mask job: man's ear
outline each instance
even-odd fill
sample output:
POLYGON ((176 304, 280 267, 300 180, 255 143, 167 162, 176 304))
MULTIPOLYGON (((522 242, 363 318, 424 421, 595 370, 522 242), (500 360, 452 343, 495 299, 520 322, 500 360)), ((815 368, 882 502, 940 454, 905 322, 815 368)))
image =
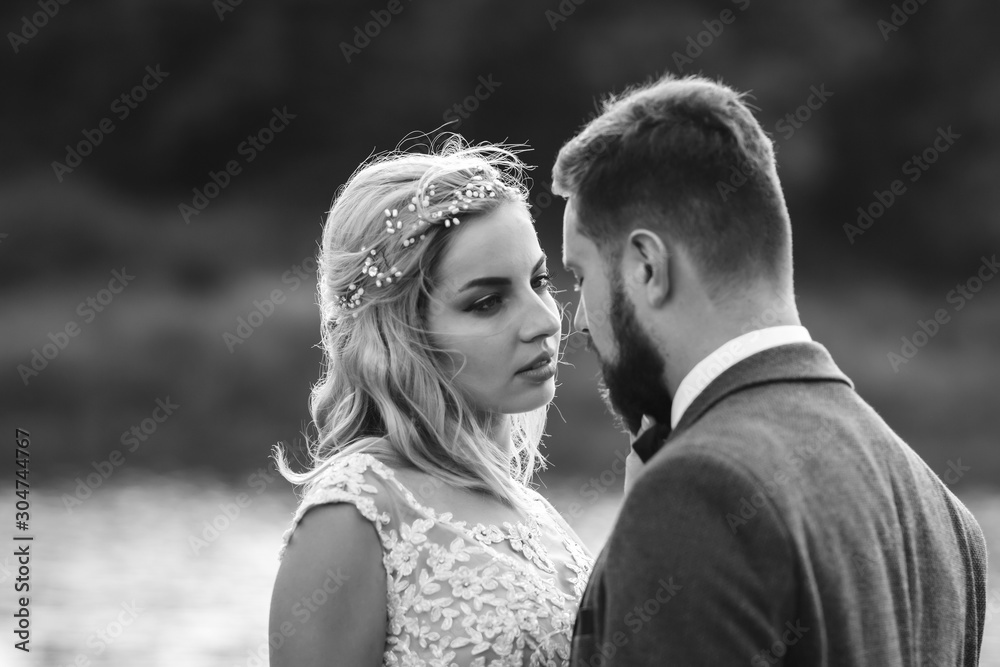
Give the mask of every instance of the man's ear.
POLYGON ((671 254, 669 248, 658 234, 652 231, 640 228, 631 232, 627 241, 622 261, 626 287, 636 299, 644 299, 650 307, 656 308, 662 305, 670 294, 670 266, 671 254))

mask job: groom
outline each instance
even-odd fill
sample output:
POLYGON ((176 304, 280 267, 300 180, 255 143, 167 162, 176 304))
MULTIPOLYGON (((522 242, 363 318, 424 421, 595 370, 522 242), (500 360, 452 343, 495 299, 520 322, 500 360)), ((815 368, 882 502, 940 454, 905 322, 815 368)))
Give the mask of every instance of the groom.
POLYGON ((832 666, 977 665, 982 638, 985 608, 986 551, 981 528, 966 508, 860 396, 823 347, 800 324, 793 295, 791 229, 770 142, 738 92, 707 79, 667 77, 607 101, 602 113, 561 149, 554 170, 554 191, 568 199, 564 219, 564 265, 576 275, 581 293, 574 327, 585 334, 602 367, 604 398, 630 432, 636 433, 645 414, 656 420, 632 445, 642 463, 607 543, 596 562, 575 623, 572 666, 828 665, 832 666))

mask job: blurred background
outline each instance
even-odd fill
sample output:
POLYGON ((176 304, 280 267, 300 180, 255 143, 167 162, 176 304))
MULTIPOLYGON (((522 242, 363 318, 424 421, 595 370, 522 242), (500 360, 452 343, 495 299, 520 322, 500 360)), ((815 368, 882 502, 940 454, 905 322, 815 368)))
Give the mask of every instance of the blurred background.
MULTIPOLYGON (((152 0, 74 2, 17 0, 3 5, 0 203, 0 424, 12 464, 16 428, 30 434, 30 527, 10 534, 33 534, 31 658, 13 649, 8 627, 0 663, 43 665, 266 665, 267 611, 280 542, 297 500, 268 457, 275 442, 301 454, 310 384, 318 378, 320 359, 314 257, 324 215, 336 190, 371 152, 389 150, 411 131, 430 132, 445 123, 472 140, 530 143, 533 212, 543 247, 551 258, 559 257, 562 202, 550 194, 550 171, 557 149, 593 114, 601 95, 664 73, 701 73, 751 93, 758 117, 773 137, 794 231, 798 303, 803 322, 856 383, 857 389, 967 504, 981 522, 994 555, 1000 547, 1000 329, 1000 217, 1000 43, 995 38, 1000 6, 975 0, 880 2, 841 1, 499 2, 152 0)), ((596 554, 621 502, 619 460, 629 448, 597 398, 594 360, 578 345, 567 348, 544 448, 553 466, 539 477, 540 490, 560 508, 583 507, 570 521, 596 554)), ((993 564, 983 665, 1000 665, 1000 570, 993 564)), ((14 557, 0 561, 2 616, 12 622, 14 557)), ((571 278, 554 261, 558 298, 574 306, 571 278)), ((12 516, 15 465, 0 483, 12 516)))

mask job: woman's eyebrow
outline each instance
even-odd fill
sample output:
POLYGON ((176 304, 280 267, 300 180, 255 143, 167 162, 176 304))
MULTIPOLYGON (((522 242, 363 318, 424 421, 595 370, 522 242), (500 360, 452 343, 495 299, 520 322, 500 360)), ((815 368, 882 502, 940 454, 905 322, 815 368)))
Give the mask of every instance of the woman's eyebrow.
MULTIPOLYGON (((482 277, 471 280, 457 291, 460 293, 477 286, 511 286, 511 279, 504 277, 482 277)), ((531 273, 535 272, 546 262, 547 258, 544 252, 534 265, 531 273)))

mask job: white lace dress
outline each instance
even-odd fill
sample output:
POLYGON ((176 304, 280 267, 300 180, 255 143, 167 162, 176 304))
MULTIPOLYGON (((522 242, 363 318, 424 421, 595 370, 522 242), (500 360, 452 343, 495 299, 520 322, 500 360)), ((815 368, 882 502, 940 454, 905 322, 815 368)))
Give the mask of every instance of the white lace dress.
POLYGON ((280 559, 296 526, 308 509, 322 503, 350 502, 375 526, 381 543, 383 563, 387 574, 387 604, 385 666, 484 667, 563 667, 568 664, 571 637, 577 608, 593 564, 593 558, 555 509, 538 492, 531 492, 536 501, 531 523, 468 526, 466 521, 453 521, 451 512, 440 513, 420 503, 413 492, 399 481, 393 470, 368 454, 360 453, 347 456, 323 472, 323 483, 302 499, 282 540, 280 559))

